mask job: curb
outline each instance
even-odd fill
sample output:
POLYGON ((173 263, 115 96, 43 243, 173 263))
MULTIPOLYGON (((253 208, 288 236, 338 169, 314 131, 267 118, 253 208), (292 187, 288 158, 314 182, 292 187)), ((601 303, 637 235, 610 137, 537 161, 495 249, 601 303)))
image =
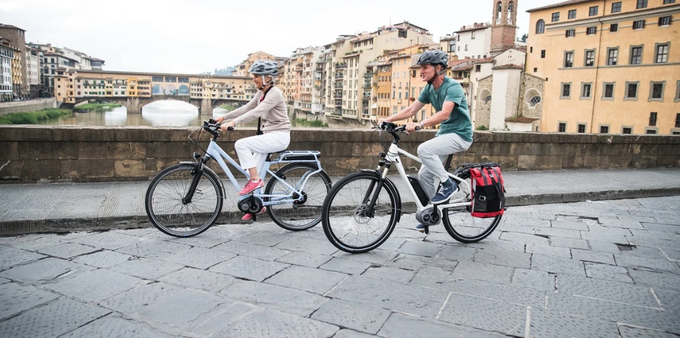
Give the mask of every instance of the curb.
MULTIPOLYGON (((77 231, 105 231, 117 229, 129 229, 153 227, 146 215, 133 216, 72 219, 74 218, 30 220, 0 221, 0 236, 11 236, 40 233, 65 233, 77 231)), ((632 190, 610 190, 591 192, 580 192, 573 193, 506 196, 506 206, 510 207, 549 204, 583 202, 588 201, 626 199, 671 196, 680 195, 680 187, 673 188, 642 189, 632 190)), ((229 211, 221 214, 216 223, 222 224, 245 223, 240 220, 242 213, 237 211, 229 211)), ((402 202, 402 210, 407 213, 415 212, 415 204, 411 202, 402 202)), ((266 221, 271 221, 267 214, 257 217, 266 221)))

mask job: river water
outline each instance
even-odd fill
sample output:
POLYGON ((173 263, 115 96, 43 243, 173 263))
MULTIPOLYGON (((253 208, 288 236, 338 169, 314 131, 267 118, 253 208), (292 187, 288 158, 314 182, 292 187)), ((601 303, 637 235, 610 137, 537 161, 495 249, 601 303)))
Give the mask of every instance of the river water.
MULTIPOLYGON (((192 105, 184 102, 174 101, 158 101, 142 107, 142 114, 127 114, 127 109, 124 107, 118 107, 106 112, 75 113, 70 117, 65 117, 41 122, 41 124, 50 125, 70 125, 93 126, 171 126, 175 127, 200 126, 203 120, 207 120, 210 116, 198 114, 198 109, 192 105)), ((228 112, 221 108, 216 108, 213 112, 213 117, 218 117, 228 112)), ((257 126, 256 121, 247 124, 247 126, 257 126)))

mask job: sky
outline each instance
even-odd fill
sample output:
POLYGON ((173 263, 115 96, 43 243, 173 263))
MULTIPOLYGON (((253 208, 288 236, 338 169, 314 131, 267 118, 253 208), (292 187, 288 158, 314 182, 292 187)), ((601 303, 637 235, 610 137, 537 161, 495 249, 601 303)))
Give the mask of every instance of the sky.
MULTIPOLYGON (((374 31, 379 27, 406 21, 429 30, 435 41, 473 22, 491 22, 493 0, 461 1, 423 1, 388 0, 378 1, 356 0, 331 1, 319 0, 278 1, 274 0, 247 1, 181 0, 129 0, 107 1, 77 0, 0 0, 0 23, 11 24, 26 30, 26 42, 50 43, 54 46, 70 48, 105 60, 104 70, 128 71, 169 72, 195 74, 238 64, 250 53, 261 50, 274 55, 288 57, 296 48, 322 45, 334 42, 338 35, 374 31)), ((514 0, 518 4, 517 37, 528 32, 529 16, 526 10, 561 1, 541 0, 514 0)))

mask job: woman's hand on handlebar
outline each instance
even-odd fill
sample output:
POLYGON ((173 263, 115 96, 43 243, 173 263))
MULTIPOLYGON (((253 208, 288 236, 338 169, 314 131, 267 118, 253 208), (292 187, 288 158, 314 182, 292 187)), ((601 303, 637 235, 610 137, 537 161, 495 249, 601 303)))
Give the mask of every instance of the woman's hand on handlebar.
MULTIPOLYGON (((232 121, 228 121, 230 122, 223 123, 221 124, 220 129, 224 131, 228 130, 229 128, 233 129, 235 127, 235 123, 232 121)), ((222 117, 220 121, 219 118, 215 120, 219 121, 217 122, 221 122, 224 120, 222 117)))

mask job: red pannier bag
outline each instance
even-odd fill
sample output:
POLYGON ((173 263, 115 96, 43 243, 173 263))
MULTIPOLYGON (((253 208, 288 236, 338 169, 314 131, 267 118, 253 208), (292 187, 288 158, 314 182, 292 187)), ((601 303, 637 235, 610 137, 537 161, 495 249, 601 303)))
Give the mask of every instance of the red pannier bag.
POLYGON ((505 203, 504 192, 505 194, 504 183, 499 166, 489 167, 482 166, 482 167, 470 169, 472 189, 472 199, 471 214, 473 217, 484 218, 495 217, 499 215, 503 215, 505 207, 505 203))

